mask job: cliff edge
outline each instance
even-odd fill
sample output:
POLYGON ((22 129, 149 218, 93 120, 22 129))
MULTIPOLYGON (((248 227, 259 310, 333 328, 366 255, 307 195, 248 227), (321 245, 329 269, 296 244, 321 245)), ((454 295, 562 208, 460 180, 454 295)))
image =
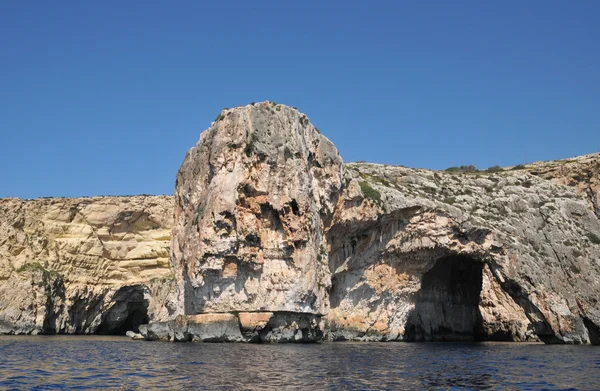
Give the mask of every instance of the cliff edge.
POLYGON ((304 342, 327 340, 393 341, 481 340, 540 341, 548 343, 600 344, 600 154, 479 171, 470 166, 438 171, 368 163, 344 163, 334 145, 298 110, 271 101, 223 110, 186 156, 176 178, 175 196, 100 197, 72 199, 0 200, 0 333, 121 333, 139 330, 147 340, 197 341, 304 342))
POLYGON ((32 200, 0 199, 0 334, 90 334, 94 333, 123 334, 128 330, 137 331, 138 326, 149 321, 167 320, 170 315, 166 305, 170 296, 174 296, 174 281, 170 266, 170 237, 172 222, 173 198, 168 196, 136 196, 132 197, 52 198, 32 200))
POLYGON ((459 168, 445 172, 363 163, 343 164, 334 146, 298 110, 269 101, 223 111, 187 155, 177 176, 172 256, 178 291, 176 320, 142 327, 147 339, 253 341, 372 340, 428 341, 433 340, 540 340, 550 343, 599 343, 600 327, 600 248, 598 210, 598 154, 571 160, 481 171, 459 168))

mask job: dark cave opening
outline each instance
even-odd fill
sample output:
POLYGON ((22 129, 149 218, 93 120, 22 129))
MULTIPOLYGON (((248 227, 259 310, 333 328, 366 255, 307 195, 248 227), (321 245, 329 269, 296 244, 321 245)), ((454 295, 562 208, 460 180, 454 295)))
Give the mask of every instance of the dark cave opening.
POLYGON ((408 341, 472 341, 478 339, 482 329, 479 303, 482 286, 482 276, 483 264, 470 257, 456 255, 439 259, 431 269, 423 275, 420 291, 415 296, 415 307, 408 319, 404 339, 408 341))
POLYGON ((112 335, 125 335, 127 331, 139 332, 139 326, 149 322, 148 311, 148 302, 145 298, 144 292, 147 288, 142 285, 136 285, 134 286, 128 286, 120 288, 115 294, 112 299, 113 304, 107 312, 103 315, 102 322, 97 330, 97 334, 112 335))

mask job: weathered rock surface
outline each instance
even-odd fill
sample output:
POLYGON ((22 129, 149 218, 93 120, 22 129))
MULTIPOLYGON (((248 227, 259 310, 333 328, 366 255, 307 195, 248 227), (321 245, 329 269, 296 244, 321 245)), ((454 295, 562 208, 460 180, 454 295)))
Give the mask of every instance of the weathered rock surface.
POLYGON ((179 291, 179 312, 183 314, 235 311, 279 311, 320 314, 328 310, 327 292, 330 282, 323 229, 331 222, 342 179, 342 161, 333 144, 311 125, 306 117, 290 107, 265 102, 222 112, 217 121, 202 135, 197 145, 188 152, 177 176, 172 252, 179 291))
POLYGON ((589 154, 567 159, 548 162, 538 162, 526 165, 526 170, 533 175, 539 176, 558 184, 574 187, 578 193, 583 194, 588 200, 590 206, 598 218, 600 218, 600 159, 599 154, 589 154))
MULTIPOLYGON (((304 329, 322 331, 326 340, 539 340, 556 343, 599 343, 600 319, 600 223, 598 219, 598 154, 567 161, 534 164, 500 172, 450 173, 373 164, 347 164, 343 166, 335 148, 296 110, 269 101, 224 111, 186 156, 177 178, 172 252, 178 289, 177 313, 183 316, 217 312, 239 317, 239 328, 232 319, 221 326, 228 332, 209 333, 199 332, 195 340, 212 340, 220 333, 228 340, 252 340, 256 337, 238 312, 274 313, 267 323, 283 329, 259 340, 292 342, 298 334, 285 329, 306 314, 315 316, 314 325, 304 329)), ((195 323, 212 325, 210 321, 197 318, 195 323)))
POLYGON ((202 342, 316 342, 323 339, 323 327, 320 315, 291 312, 241 312, 239 313, 207 313, 195 315, 180 315, 170 321, 156 322, 140 326, 140 332, 146 340, 157 341, 202 342))
POLYGON ((134 197, 102 197, 71 199, 60 198, 32 200, 0 199, 0 333, 30 334, 47 333, 123 333, 151 320, 167 319, 170 315, 165 303, 174 292, 174 281, 170 267, 170 231, 172 224, 173 198, 164 196, 138 196, 134 197))
POLYGON ((332 310, 328 316, 332 338, 373 339, 435 340, 440 339, 492 339, 525 340, 538 338, 546 342, 593 343, 599 323, 600 273, 600 247, 596 238, 600 225, 588 201, 573 189, 532 175, 527 169, 494 173, 454 174, 370 164, 348 164, 346 168, 346 187, 333 224, 328 233, 333 287, 330 297, 332 310))
POLYGON ((165 341, 308 342, 323 340, 387 341, 478 340, 543 341, 549 343, 600 343, 600 153, 551 162, 539 162, 493 172, 444 172, 366 163, 343 164, 334 146, 297 110, 270 102, 264 102, 224 111, 187 154, 177 177, 175 197, 103 197, 78 199, 0 200, 0 333, 123 333, 131 329, 131 337, 165 341))

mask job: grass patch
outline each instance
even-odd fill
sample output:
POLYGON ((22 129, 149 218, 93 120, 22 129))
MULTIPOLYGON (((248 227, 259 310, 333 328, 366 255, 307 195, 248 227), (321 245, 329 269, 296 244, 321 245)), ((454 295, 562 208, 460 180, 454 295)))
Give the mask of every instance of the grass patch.
POLYGON ((361 190, 361 191, 366 198, 371 200, 376 203, 376 204, 381 205, 382 200, 381 199, 381 193, 377 190, 370 186, 367 182, 363 181, 359 182, 359 183, 361 190))
POLYGON ((391 182, 384 178, 377 175, 364 173, 365 172, 359 172, 359 174, 362 178, 366 180, 371 181, 371 183, 375 183, 391 188, 395 187, 391 182))
POLYGON ((20 268, 16 270, 18 274, 19 273, 29 272, 33 273, 39 271, 41 272, 44 279, 54 279, 62 276, 57 272, 52 270, 48 270, 43 267, 39 262, 32 262, 23 264, 20 268))

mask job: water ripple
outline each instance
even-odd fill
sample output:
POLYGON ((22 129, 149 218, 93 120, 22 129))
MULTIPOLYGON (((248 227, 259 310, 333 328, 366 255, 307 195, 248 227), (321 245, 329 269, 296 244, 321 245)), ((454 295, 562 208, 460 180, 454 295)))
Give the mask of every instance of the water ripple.
POLYGON ((0 337, 0 389, 21 390, 152 389, 179 390, 196 389, 207 390, 424 390, 600 390, 599 348, 587 346, 549 346, 538 344, 483 343, 477 344, 435 343, 327 343, 308 345, 185 344, 137 342, 122 338, 39 337, 0 337))

